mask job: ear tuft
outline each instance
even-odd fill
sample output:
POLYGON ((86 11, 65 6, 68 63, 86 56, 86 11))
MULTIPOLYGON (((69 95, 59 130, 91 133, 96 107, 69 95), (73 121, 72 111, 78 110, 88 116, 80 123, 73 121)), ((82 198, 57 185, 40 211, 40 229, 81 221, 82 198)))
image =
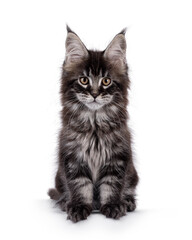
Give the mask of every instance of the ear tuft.
POLYGON ((127 30, 127 28, 126 28, 122 29, 122 31, 118 34, 122 34, 125 35, 127 30))
POLYGON ((66 28, 68 33, 73 31, 71 29, 67 24, 66 24, 66 28))
POLYGON ((67 25, 69 24, 66 24, 66 28, 68 33, 70 33, 70 32, 75 34, 75 32, 67 25))

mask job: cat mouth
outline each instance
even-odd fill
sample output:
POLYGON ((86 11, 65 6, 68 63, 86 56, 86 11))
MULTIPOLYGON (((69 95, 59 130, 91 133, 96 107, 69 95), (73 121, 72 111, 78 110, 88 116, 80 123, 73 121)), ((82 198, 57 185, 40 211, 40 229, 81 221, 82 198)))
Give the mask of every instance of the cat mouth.
POLYGON ((92 102, 86 103, 86 106, 91 109, 95 110, 101 108, 102 106, 102 104, 98 103, 95 98, 92 102))

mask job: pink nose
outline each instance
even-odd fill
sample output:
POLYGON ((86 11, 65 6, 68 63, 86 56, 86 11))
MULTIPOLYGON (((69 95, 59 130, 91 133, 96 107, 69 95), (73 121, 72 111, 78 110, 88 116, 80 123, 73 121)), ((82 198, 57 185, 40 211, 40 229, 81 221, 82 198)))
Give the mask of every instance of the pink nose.
POLYGON ((95 99, 99 94, 98 92, 93 92, 92 95, 95 99))

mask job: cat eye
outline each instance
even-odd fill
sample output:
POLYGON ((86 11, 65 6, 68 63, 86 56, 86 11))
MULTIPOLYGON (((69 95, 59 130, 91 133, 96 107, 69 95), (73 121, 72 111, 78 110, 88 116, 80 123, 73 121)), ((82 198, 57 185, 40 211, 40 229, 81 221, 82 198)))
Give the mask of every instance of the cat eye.
POLYGON ((102 83, 105 87, 106 86, 110 85, 111 81, 111 79, 109 78, 104 78, 102 79, 102 83))
POLYGON ((81 77, 79 80, 81 84, 86 85, 88 85, 89 81, 90 80, 86 77, 81 77))

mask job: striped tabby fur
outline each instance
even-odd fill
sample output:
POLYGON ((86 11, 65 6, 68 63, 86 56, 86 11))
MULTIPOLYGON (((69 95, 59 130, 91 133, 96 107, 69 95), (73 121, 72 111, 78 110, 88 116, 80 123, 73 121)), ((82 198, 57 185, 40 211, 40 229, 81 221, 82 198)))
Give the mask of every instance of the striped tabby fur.
POLYGON ((116 35, 107 48, 103 51, 96 51, 88 50, 77 35, 67 26, 68 33, 66 41, 66 56, 63 67, 61 90, 62 104, 63 108, 62 113, 62 127, 59 139, 59 154, 58 169, 55 182, 55 189, 50 189, 49 194, 51 198, 57 201, 63 211, 66 211, 69 219, 75 222, 85 219, 91 214, 92 210, 98 210, 107 217, 118 219, 126 214, 127 211, 132 211, 136 208, 135 199, 135 189, 138 182, 138 176, 133 163, 131 145, 131 138, 127 123, 128 117, 127 110, 127 90, 129 87, 128 69, 126 61, 126 49, 125 30, 116 35), (108 86, 105 86, 103 81, 111 82, 108 86), (82 84, 81 80, 89 83, 87 84, 82 84))

